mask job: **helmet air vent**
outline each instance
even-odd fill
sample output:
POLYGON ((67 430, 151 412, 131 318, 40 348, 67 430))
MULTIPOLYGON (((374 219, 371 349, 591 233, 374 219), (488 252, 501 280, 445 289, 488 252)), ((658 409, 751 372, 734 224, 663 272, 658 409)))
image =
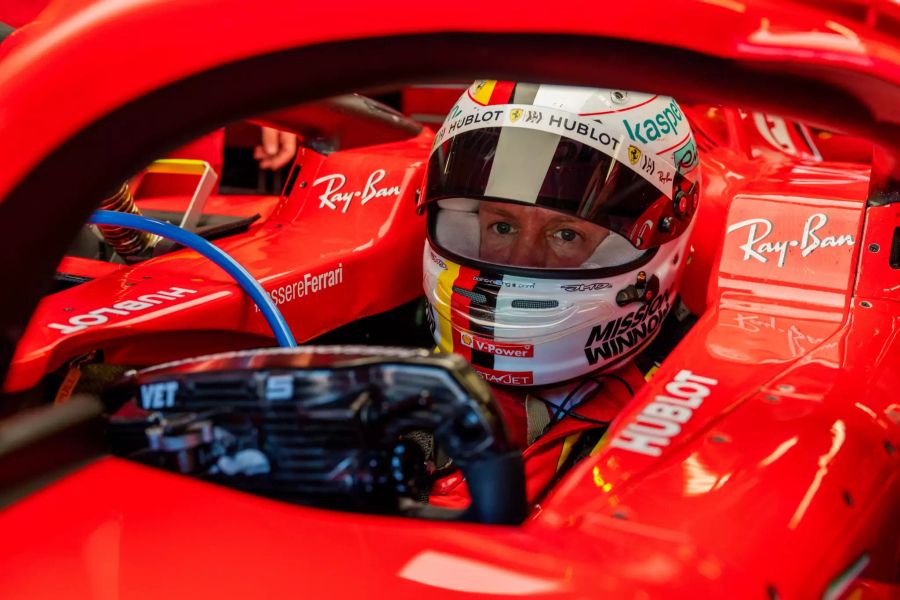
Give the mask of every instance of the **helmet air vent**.
POLYGON ((511 301, 511 306, 514 308, 529 309, 546 309, 557 308, 559 305, 559 301, 554 299, 548 300, 517 299, 516 299, 511 301))
POLYGON ((453 286, 453 291, 467 298, 471 301, 481 304, 487 304, 487 298, 485 294, 471 291, 457 286, 453 286))

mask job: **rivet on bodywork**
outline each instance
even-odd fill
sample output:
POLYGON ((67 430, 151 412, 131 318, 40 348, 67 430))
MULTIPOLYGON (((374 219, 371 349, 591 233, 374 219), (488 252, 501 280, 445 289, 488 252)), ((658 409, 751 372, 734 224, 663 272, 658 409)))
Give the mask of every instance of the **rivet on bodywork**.
POLYGON ((853 500, 852 496, 848 490, 843 490, 842 495, 844 501, 848 506, 852 506, 853 504, 853 500))
POLYGON ((729 437, 723 434, 716 434, 711 436, 711 441, 715 443, 726 443, 730 441, 729 437))
POLYGON ((864 300, 860 302, 860 306, 864 308, 870 308, 872 307, 872 303, 864 300))
POLYGON ((880 246, 875 243, 873 243, 868 246, 868 250, 871 252, 876 253, 880 250, 880 246))

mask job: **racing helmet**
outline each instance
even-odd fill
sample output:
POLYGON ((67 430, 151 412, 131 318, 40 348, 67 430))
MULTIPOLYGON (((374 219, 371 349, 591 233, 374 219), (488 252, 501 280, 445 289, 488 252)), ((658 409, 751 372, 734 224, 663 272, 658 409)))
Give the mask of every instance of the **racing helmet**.
POLYGON ((670 97, 617 90, 496 81, 475 81, 459 99, 436 134, 418 207, 427 213, 427 233, 423 261, 428 323, 440 350, 461 353, 489 383, 516 386, 555 384, 622 364, 651 341, 674 302, 698 198, 698 157, 690 125, 677 103, 670 97))

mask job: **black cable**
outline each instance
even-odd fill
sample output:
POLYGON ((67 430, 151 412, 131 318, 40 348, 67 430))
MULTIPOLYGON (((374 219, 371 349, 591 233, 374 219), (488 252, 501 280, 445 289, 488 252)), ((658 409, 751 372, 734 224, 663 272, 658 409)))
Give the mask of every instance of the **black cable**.
POLYGON ((598 385, 598 389, 594 393, 598 392, 602 389, 603 383, 597 378, 609 378, 622 384, 626 389, 630 396, 634 397, 634 390, 626 380, 620 376, 611 374, 595 374, 588 378, 582 380, 564 399, 561 404, 561 409, 556 411, 553 415, 551 421, 555 423, 559 420, 560 414, 575 394, 581 390, 586 383, 592 382, 598 385))
MULTIPOLYGON (((531 395, 549 407, 554 408, 568 416, 581 421, 595 424, 604 427, 609 425, 609 421, 603 421, 591 418, 577 413, 572 409, 568 409, 561 405, 546 399, 536 394, 532 393, 531 395)), ((552 421, 546 426, 548 427, 552 426, 556 421, 552 421)))
POLYGON ((635 394, 634 390, 626 380, 620 376, 611 374, 597 374, 592 376, 593 379, 597 377, 602 378, 609 378, 619 382, 626 388, 630 396, 634 396, 635 394))
POLYGON ((550 406, 556 407, 556 411, 550 419, 550 426, 559 422, 561 413, 577 419, 581 415, 571 412, 571 409, 565 407, 576 393, 577 394, 586 383, 593 382, 598 386, 594 393, 599 392, 603 387, 603 382, 598 379, 605 377, 621 383, 628 391, 628 395, 634 397, 634 390, 625 379, 618 375, 614 375, 603 373, 598 373, 580 381, 566 396, 559 405, 535 394, 532 394, 541 401, 550 406))
POLYGON ((579 382, 566 396, 560 404, 556 412, 552 415, 551 422, 556 423, 560 417, 560 413, 564 412, 569 401, 588 383, 594 383, 599 386, 595 393, 602 389, 603 384, 595 379, 593 378, 586 378, 579 382))

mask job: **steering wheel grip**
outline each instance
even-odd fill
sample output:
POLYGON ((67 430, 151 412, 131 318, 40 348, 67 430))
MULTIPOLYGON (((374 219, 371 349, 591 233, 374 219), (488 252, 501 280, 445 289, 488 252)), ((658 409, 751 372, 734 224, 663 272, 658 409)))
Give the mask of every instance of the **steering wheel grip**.
POLYGON ((504 452, 482 458, 467 464, 458 464, 466 479, 471 500, 470 506, 463 515, 462 519, 481 523, 514 525, 519 524, 526 518, 528 511, 523 459, 521 452, 516 450, 504 452))

